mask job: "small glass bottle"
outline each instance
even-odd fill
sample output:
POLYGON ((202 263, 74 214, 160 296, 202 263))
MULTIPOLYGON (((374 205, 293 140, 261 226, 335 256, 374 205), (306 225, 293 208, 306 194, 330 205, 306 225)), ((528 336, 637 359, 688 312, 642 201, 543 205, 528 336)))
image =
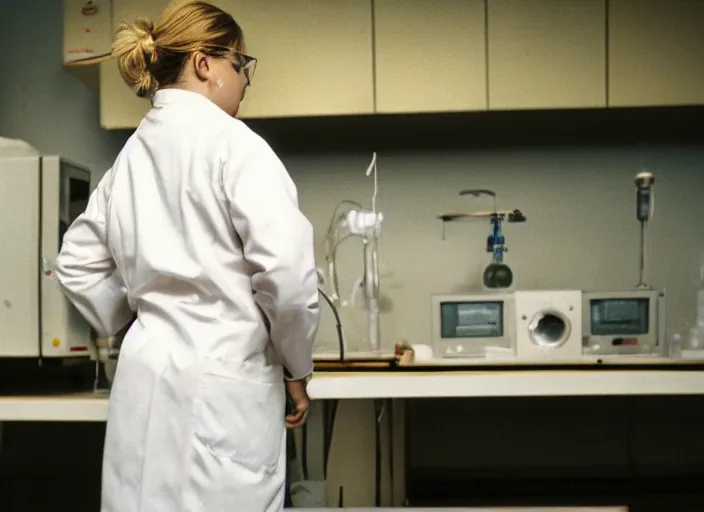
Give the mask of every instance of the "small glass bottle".
POLYGON ((672 359, 680 359, 682 356, 682 337, 678 332, 672 336, 670 343, 669 350, 669 357, 672 359))

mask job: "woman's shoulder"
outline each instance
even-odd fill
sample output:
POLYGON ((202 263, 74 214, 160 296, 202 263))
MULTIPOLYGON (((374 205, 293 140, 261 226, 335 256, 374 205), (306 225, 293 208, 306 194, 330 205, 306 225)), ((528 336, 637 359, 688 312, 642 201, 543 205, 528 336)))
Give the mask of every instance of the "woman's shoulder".
POLYGON ((258 134, 242 121, 235 118, 231 118, 224 128, 222 135, 222 143, 228 152, 244 156, 244 155, 269 156, 275 157, 276 155, 270 145, 258 134))

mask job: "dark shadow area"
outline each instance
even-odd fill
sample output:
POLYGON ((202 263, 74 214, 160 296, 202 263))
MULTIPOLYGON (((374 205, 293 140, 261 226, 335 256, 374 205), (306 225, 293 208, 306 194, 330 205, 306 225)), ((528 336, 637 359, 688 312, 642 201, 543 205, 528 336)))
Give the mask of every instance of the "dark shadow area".
POLYGON ((698 396, 628 397, 552 397, 527 399, 513 398, 492 399, 408 400, 406 412, 407 494, 411 506, 486 507, 539 506, 629 506, 629 512, 701 512, 704 508, 704 463, 704 443, 696 425, 700 423, 702 398, 698 396))
POLYGON ((0 359, 0 395, 56 394, 78 392, 93 392, 95 373, 95 363, 87 360, 72 362, 64 362, 60 360, 49 360, 41 362, 36 359, 0 359))
POLYGON ((46 511, 97 512, 100 507, 101 464, 105 423, 36 423, 14 422, 3 424, 2 452, 0 458, 0 510, 8 512, 35 512, 46 511))
POLYGON ((704 107, 691 107, 521 111, 501 111, 443 114, 417 114, 244 120, 252 129, 261 135, 280 153, 316 153, 358 151, 418 150, 484 148, 501 148, 535 146, 566 146, 664 144, 687 145, 704 143, 704 107))

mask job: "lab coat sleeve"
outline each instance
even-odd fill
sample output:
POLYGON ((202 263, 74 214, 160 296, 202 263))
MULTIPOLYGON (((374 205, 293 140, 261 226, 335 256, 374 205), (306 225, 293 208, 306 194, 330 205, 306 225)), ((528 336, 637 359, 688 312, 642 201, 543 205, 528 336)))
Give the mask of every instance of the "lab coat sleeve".
POLYGON ((62 246, 56 261, 55 271, 64 293, 85 318, 101 336, 113 335, 120 331, 132 318, 133 313, 129 307, 123 281, 119 274, 107 244, 106 235, 106 221, 110 175, 110 170, 103 178, 96 189, 91 195, 85 211, 74 221, 65 234, 62 246))
POLYGON ((233 225, 243 244, 244 259, 253 267, 252 286, 255 301, 267 317, 270 337, 276 351, 292 381, 306 377, 313 372, 313 344, 318 329, 320 312, 314 251, 314 235, 312 226, 299 209, 296 188, 279 158, 264 141, 258 141, 247 156, 225 165, 223 179, 233 225))

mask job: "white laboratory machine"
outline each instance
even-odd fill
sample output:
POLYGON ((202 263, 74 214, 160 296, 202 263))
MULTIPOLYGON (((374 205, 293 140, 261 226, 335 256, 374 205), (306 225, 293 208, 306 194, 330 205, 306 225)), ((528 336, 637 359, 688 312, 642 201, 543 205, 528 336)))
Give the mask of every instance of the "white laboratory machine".
POLYGON ((57 156, 43 156, 30 152, 0 152, 0 239, 2 243, 0 281, 0 358, 39 358, 43 359, 89 357, 91 350, 91 334, 89 325, 63 294, 53 272, 53 266, 65 232, 74 219, 84 211, 90 195, 91 175, 89 170, 57 156))
POLYGON ((657 357, 669 355, 665 338, 665 291, 653 289, 648 283, 648 225, 654 214, 654 175, 648 171, 636 174, 636 212, 640 227, 639 283, 631 290, 609 291, 589 291, 584 293, 583 349, 585 356, 646 356, 657 357))
POLYGON ((602 292, 583 292, 583 349, 585 355, 612 356, 634 355, 647 356, 665 356, 665 295, 663 291, 642 289, 644 290, 602 292))
POLYGON ((434 356, 442 358, 487 358, 489 354, 496 353, 513 355, 515 349, 514 345, 515 333, 514 302, 513 294, 498 291, 457 294, 431 295, 431 313, 432 341, 434 356))
POLYGON ((431 295, 431 317, 433 350, 435 358, 463 358, 474 359, 473 363, 491 363, 501 360, 512 360, 516 362, 574 362, 582 359, 582 291, 538 290, 534 291, 490 291, 461 294, 431 295))
POLYGON ((514 295, 516 326, 516 355, 519 360, 532 361, 572 362, 582 358, 582 292, 578 290, 540 290, 538 291, 516 291, 514 295))

